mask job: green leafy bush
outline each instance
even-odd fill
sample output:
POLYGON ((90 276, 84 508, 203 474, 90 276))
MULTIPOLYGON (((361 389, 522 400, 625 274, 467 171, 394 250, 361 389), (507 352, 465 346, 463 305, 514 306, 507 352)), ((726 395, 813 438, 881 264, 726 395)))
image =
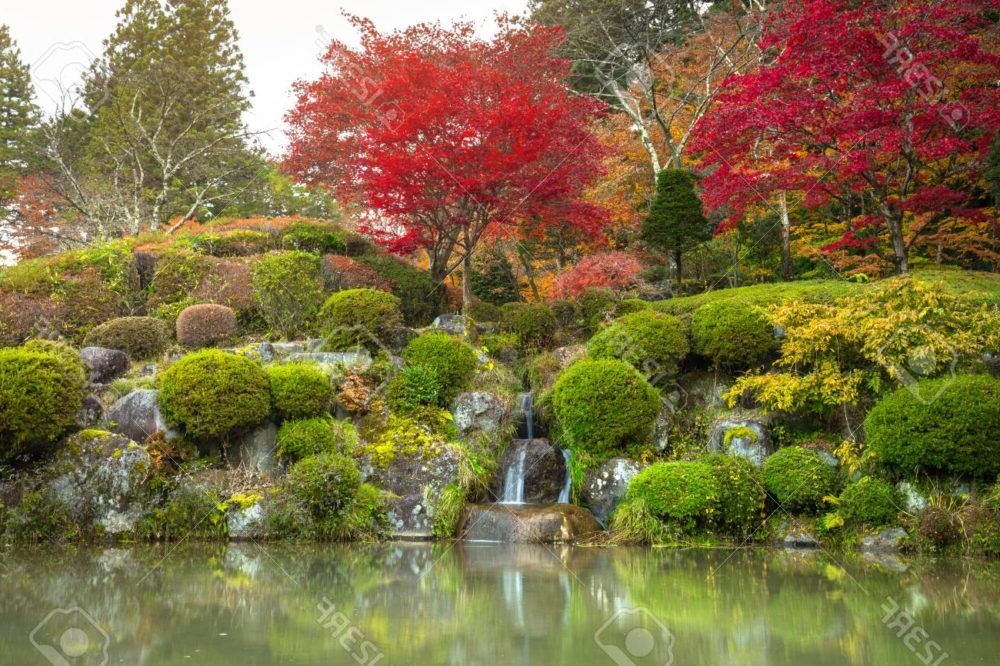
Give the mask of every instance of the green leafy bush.
POLYGON ((379 343, 385 344, 389 342, 394 332, 404 322, 400 309, 400 299, 392 294, 375 289, 362 288, 344 290, 331 295, 324 304, 319 315, 319 329, 327 347, 334 350, 348 349, 361 345, 375 352, 379 351, 379 343))
POLYGON ((225 306, 213 304, 199 304, 189 306, 180 312, 177 318, 175 326, 177 340, 183 346, 194 349, 215 345, 227 341, 235 335, 237 327, 237 321, 236 314, 232 309, 225 306))
POLYGON ((237 229, 217 234, 211 233, 199 234, 190 238, 188 244, 192 250, 217 257, 227 257, 248 256, 262 254, 273 248, 273 236, 266 231, 262 231, 247 229, 237 229))
POLYGON ((284 248, 319 254, 345 254, 347 250, 347 233, 334 225, 303 222, 295 222, 285 228, 281 236, 281 241, 284 248))
POLYGON ((690 350, 683 322, 675 317, 651 311, 640 311, 623 317, 604 327, 589 341, 588 350, 590 356, 597 359, 616 358, 628 362, 645 376, 650 378, 676 374, 680 363, 690 350))
POLYGON ((148 306, 155 310, 165 305, 185 300, 194 292, 207 274, 211 266, 211 259, 201 254, 172 250, 155 258, 155 263, 148 288, 148 306))
POLYGON ((221 439, 238 430, 252 427, 262 422, 269 414, 271 401, 267 374, 259 364, 245 357, 214 350, 204 350, 183 357, 158 376, 159 400, 165 420, 171 425, 184 427, 188 435, 197 440, 221 439))
POLYGON ((589 335, 598 329, 600 325, 610 317, 615 311, 617 300, 611 289, 591 287, 584 290, 576 300, 575 305, 578 316, 577 325, 583 333, 589 335))
POLYGON ((166 325, 162 320, 152 317, 123 317, 108 321, 91 330, 84 339, 84 346, 94 346, 120 350, 127 354, 131 360, 136 361, 160 358, 169 344, 169 333, 166 325))
POLYGON ((893 472, 910 475, 920 472, 958 474, 981 478, 994 478, 1000 471, 1000 448, 995 443, 1000 427, 1000 381, 984 375, 968 375, 921 381, 911 386, 899 389, 886 397, 870 410, 865 422, 866 443, 879 465, 893 472))
POLYGON ((320 257, 306 252, 292 251, 268 254, 253 266, 252 287, 253 299, 268 326, 288 338, 293 338, 306 332, 309 325, 321 306, 323 299, 320 257))
POLYGON ((837 479, 835 471, 827 464, 817 452, 796 446, 791 446, 780 449, 765 459, 762 470, 766 488, 783 508, 791 512, 797 511, 810 512, 819 508, 825 496, 836 494, 837 479))
POLYGON ((387 389, 387 402, 390 409, 402 413, 414 413, 427 406, 441 405, 442 385, 436 370, 432 367, 424 365, 414 365, 406 368, 391 379, 387 389))
POLYGON ((62 342, 49 340, 37 339, 26 342, 22 347, 24 350, 28 351, 53 354, 58 357, 66 366, 68 370, 86 380, 88 373, 88 368, 82 359, 79 352, 68 344, 62 342))
POLYGON ((350 454, 358 445, 358 436, 354 427, 350 422, 337 420, 327 417, 285 421, 277 432, 277 451, 281 458, 296 461, 314 455, 325 453, 333 453, 350 454))
POLYGON ((498 305, 485 301, 475 300, 470 307, 469 314, 475 322, 499 322, 502 318, 502 310, 498 305))
POLYGON ((69 362, 63 354, 19 348, 0 349, 0 461, 6 461, 20 454, 34 451, 34 447, 52 443, 75 426, 75 418, 82 406, 85 393, 85 375, 77 364, 69 362))
POLYGON ((639 472, 629 485, 625 502, 638 501, 643 503, 655 516, 685 532, 691 532, 698 528, 708 526, 715 516, 722 491, 713 466, 702 462, 684 461, 659 462, 639 472))
POLYGON ((636 298, 626 298, 619 302, 615 311, 616 315, 620 317, 637 312, 646 311, 652 309, 652 304, 648 301, 636 298))
POLYGON ((288 473, 287 488, 302 504, 314 519, 321 520, 337 519, 341 513, 351 505, 361 484, 361 474, 355 462, 346 456, 335 453, 323 453, 304 458, 295 464, 288 473))
POLYGON ((270 384, 271 403, 275 412, 283 419, 300 419, 318 416, 328 413, 334 397, 333 386, 328 376, 318 365, 307 363, 288 363, 268 366, 266 371, 270 384))
POLYGON ((599 454, 609 454, 620 450, 629 444, 649 441, 661 405, 658 393, 635 368, 623 361, 608 359, 581 361, 573 364, 562 373, 554 386, 552 398, 555 416, 565 443, 572 448, 599 454))
POLYGON ((746 369, 759 365, 772 357, 776 349, 773 328, 764 315, 757 308, 737 300, 710 302, 698 308, 692 315, 691 333, 694 351, 710 359, 717 368, 746 369))
POLYGON ((719 498, 719 507, 715 522, 725 533, 740 537, 751 537, 761 525, 766 496, 763 477, 759 469, 744 457, 721 454, 713 454, 704 457, 702 461, 710 465, 713 470, 720 489, 719 498))
POLYGON ((839 498, 838 511, 846 522, 879 526, 893 524, 899 512, 897 493, 892 485, 874 477, 864 476, 845 487, 839 498))
POLYGON ((432 331, 422 334, 410 341, 401 354, 409 367, 421 366, 435 372, 440 383, 440 404, 448 404, 460 392, 466 388, 474 376, 477 365, 476 353, 470 346, 458 338, 447 333, 439 331, 432 331))
POLYGON ((380 276, 392 284, 392 292, 400 299, 405 325, 417 327, 427 325, 440 313, 446 294, 444 287, 436 283, 429 273, 414 267, 394 257, 386 255, 367 255, 356 258, 360 262, 376 270, 380 276))
POLYGON ((501 309, 500 331, 517 333, 522 348, 529 350, 544 349, 551 346, 557 327, 555 316, 549 307, 541 303, 532 303, 512 302, 504 304, 501 309))

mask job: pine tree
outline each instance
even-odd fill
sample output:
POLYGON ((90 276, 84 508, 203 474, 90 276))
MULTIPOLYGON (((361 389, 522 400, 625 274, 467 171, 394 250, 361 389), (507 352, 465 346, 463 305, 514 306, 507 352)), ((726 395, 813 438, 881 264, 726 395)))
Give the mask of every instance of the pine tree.
POLYGON ((18 180, 31 169, 32 153, 30 149, 30 136, 40 120, 40 112, 35 102, 29 67, 22 61, 20 50, 11 36, 8 26, 0 24, 0 210, 6 207, 14 196, 18 180))
POLYGON ((703 214, 703 205, 695 190, 695 178, 690 172, 678 169, 663 169, 657 176, 657 189, 647 217, 642 226, 641 237, 649 244, 673 255, 678 285, 682 277, 682 253, 710 239, 712 234, 711 226, 703 214))

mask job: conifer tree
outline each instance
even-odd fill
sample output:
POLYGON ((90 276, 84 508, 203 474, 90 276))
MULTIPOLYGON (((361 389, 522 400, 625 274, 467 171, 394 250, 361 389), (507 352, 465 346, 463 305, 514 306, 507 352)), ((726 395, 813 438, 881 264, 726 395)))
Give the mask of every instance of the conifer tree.
POLYGON ((679 285, 682 275, 682 253, 710 239, 712 234, 711 227, 702 211, 703 206, 695 190, 695 178, 690 172, 678 169, 663 169, 657 176, 657 189, 647 217, 642 226, 641 235, 647 243, 671 254, 675 264, 676 277, 679 285))

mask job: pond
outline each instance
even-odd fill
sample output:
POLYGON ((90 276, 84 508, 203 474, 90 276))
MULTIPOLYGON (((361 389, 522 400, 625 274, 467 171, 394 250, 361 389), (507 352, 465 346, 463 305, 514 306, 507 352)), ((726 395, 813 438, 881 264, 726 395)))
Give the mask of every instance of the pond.
POLYGON ((376 545, 179 544, 110 549, 22 548, 0 554, 0 662, 15 664, 542 664, 605 665, 640 664, 746 665, 995 664, 1000 653, 1000 565, 981 561, 880 560, 776 551, 559 547, 465 543, 412 544, 392 543, 376 545))

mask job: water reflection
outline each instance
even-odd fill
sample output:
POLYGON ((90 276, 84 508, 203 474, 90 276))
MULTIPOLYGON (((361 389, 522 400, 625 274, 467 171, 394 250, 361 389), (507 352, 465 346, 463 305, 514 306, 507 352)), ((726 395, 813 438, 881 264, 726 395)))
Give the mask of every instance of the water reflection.
POLYGON ((16 550, 0 555, 0 649, 4 664, 49 664, 27 639, 35 627, 53 609, 80 605, 108 632, 111 664, 357 664, 338 633, 321 625, 319 608, 325 598, 351 622, 352 631, 381 650, 380 664, 615 664, 604 650, 618 648, 635 663, 661 663, 670 655, 676 664, 920 664, 903 639, 883 623, 885 601, 892 598, 957 664, 994 663, 1000 650, 1000 568, 993 563, 868 560, 836 561, 824 555, 742 551, 686 551, 465 544, 349 546, 251 545, 191 545, 49 551, 16 550), (646 617, 629 615, 634 608, 645 608, 646 617))

